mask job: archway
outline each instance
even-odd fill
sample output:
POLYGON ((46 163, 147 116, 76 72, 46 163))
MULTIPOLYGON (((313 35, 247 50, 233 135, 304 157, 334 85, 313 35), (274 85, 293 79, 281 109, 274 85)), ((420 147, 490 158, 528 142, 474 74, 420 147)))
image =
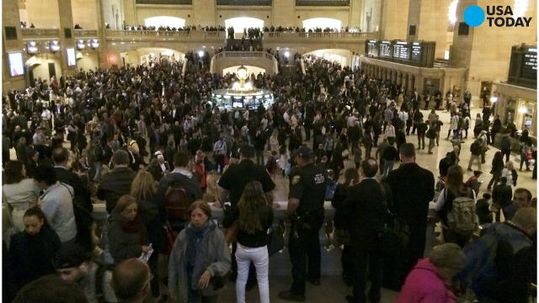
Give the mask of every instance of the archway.
POLYGON ((319 18, 313 18, 307 19, 303 21, 303 26, 307 31, 310 29, 320 28, 323 29, 328 28, 333 29, 337 31, 340 31, 342 27, 342 21, 337 19, 331 18, 321 17, 317 17, 319 18))
POLYGON ((183 60, 186 55, 182 52, 167 48, 140 48, 138 49, 120 53, 120 57, 122 58, 123 64, 137 65, 142 64, 148 64, 158 59, 164 58, 168 60, 175 61, 183 60))
POLYGON ((250 17, 236 17, 234 18, 230 18, 225 20, 225 27, 227 28, 232 27, 234 28, 234 32, 239 34, 243 34, 243 30, 247 28, 263 28, 264 26, 264 20, 256 18, 250 17))
POLYGON ((315 50, 304 54, 304 56, 312 56, 316 57, 323 58, 330 61, 339 63, 343 66, 347 66, 351 65, 352 61, 352 53, 350 50, 340 49, 321 49, 315 50))
MULTIPOLYGON (((248 65, 244 65, 244 66, 247 70, 247 73, 249 76, 253 74, 256 76, 260 73, 264 74, 266 73, 266 69, 260 67, 248 65)), ((222 74, 225 75, 229 73, 231 74, 236 73, 238 69, 241 66, 232 66, 223 69, 222 74)))
POLYGON ((184 27, 186 22, 186 20, 178 17, 166 16, 153 16, 155 17, 150 17, 145 19, 144 22, 145 26, 155 26, 156 29, 160 27, 171 27, 177 28, 184 27))

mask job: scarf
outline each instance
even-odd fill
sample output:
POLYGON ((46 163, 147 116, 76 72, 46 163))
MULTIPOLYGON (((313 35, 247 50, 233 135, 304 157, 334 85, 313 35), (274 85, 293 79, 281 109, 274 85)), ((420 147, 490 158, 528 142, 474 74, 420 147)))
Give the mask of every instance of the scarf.
POLYGON ((141 232, 142 224, 140 217, 140 215, 137 215, 134 220, 128 222, 125 218, 121 217, 121 222, 122 230, 127 233, 139 233, 141 232))
POLYGON ((185 255, 186 261, 187 272, 191 277, 191 289, 196 290, 198 289, 198 281, 208 266, 207 262, 209 253, 208 241, 206 240, 208 232, 211 230, 210 220, 201 227, 196 227, 191 224, 190 223, 186 229, 187 243, 185 255))

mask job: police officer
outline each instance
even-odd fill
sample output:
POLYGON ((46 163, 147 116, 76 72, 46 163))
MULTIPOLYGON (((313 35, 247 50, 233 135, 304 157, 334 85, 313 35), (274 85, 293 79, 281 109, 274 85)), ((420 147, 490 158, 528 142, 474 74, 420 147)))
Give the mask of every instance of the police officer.
POLYGON ((291 175, 288 211, 291 221, 291 234, 289 240, 289 252, 292 265, 292 272, 293 282, 289 291, 283 291, 278 294, 281 299, 289 301, 305 301, 305 282, 309 281, 312 285, 320 285, 320 278, 321 256, 319 236, 319 230, 322 226, 324 219, 324 200, 326 188, 326 178, 324 169, 315 165, 313 161, 313 151, 305 146, 300 146, 292 156, 298 166, 291 175))

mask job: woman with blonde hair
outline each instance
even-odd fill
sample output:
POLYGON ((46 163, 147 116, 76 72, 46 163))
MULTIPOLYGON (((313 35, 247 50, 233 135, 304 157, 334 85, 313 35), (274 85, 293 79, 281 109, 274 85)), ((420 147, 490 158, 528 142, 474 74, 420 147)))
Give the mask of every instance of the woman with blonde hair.
POLYGON ((148 240, 152 245, 154 252, 151 256, 148 263, 151 271, 154 277, 151 281, 152 294, 154 298, 158 298, 160 293, 159 288, 158 269, 158 255, 165 250, 165 235, 163 226, 165 225, 166 217, 166 211, 163 201, 156 196, 156 183, 151 173, 142 169, 137 174, 132 182, 131 186, 130 195, 136 199, 139 209, 140 216, 148 234, 148 240))
POLYGON ((268 236, 267 231, 271 227, 273 220, 273 212, 266 198, 262 185, 259 181, 252 181, 246 185, 233 216, 237 223, 237 249, 235 254, 238 268, 238 273, 236 283, 236 294, 238 303, 245 303, 245 289, 249 272, 250 263, 253 263, 256 269, 257 278, 260 300, 261 303, 269 303, 269 289, 268 270, 269 264, 268 247, 268 236))
POLYGON ((206 180, 207 186, 205 194, 203 196, 203 200, 206 202, 217 202, 217 204, 219 204, 220 192, 217 183, 220 177, 220 175, 215 171, 211 171, 207 173, 206 180))

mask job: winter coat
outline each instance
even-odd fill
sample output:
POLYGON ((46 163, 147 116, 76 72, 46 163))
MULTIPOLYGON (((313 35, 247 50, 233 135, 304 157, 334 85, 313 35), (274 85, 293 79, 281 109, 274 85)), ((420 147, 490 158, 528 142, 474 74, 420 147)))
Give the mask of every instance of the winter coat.
POLYGON ((418 261, 413 270, 409 273, 396 303, 451 303, 456 302, 456 297, 447 287, 443 280, 438 273, 438 269, 426 258, 418 261))
MULTIPOLYGON (((197 258, 205 258, 202 262, 206 268, 201 270, 196 267, 193 271, 194 273, 199 272, 203 273, 207 269, 213 278, 217 276, 222 277, 226 275, 230 269, 231 265, 231 255, 228 246, 226 245, 223 233, 213 221, 208 221, 208 230, 204 235, 201 241, 207 242, 199 245, 206 245, 208 255, 204 256, 197 256, 197 258)), ((177 302, 188 303, 188 281, 186 265, 187 237, 187 229, 192 228, 190 223, 177 237, 171 252, 169 263, 168 287, 172 298, 172 302, 177 302)), ((214 296, 218 294, 218 290, 214 290, 210 279, 210 285, 206 288, 202 290, 202 296, 214 296)), ((198 281, 201 274, 192 277, 192 281, 198 281)))

